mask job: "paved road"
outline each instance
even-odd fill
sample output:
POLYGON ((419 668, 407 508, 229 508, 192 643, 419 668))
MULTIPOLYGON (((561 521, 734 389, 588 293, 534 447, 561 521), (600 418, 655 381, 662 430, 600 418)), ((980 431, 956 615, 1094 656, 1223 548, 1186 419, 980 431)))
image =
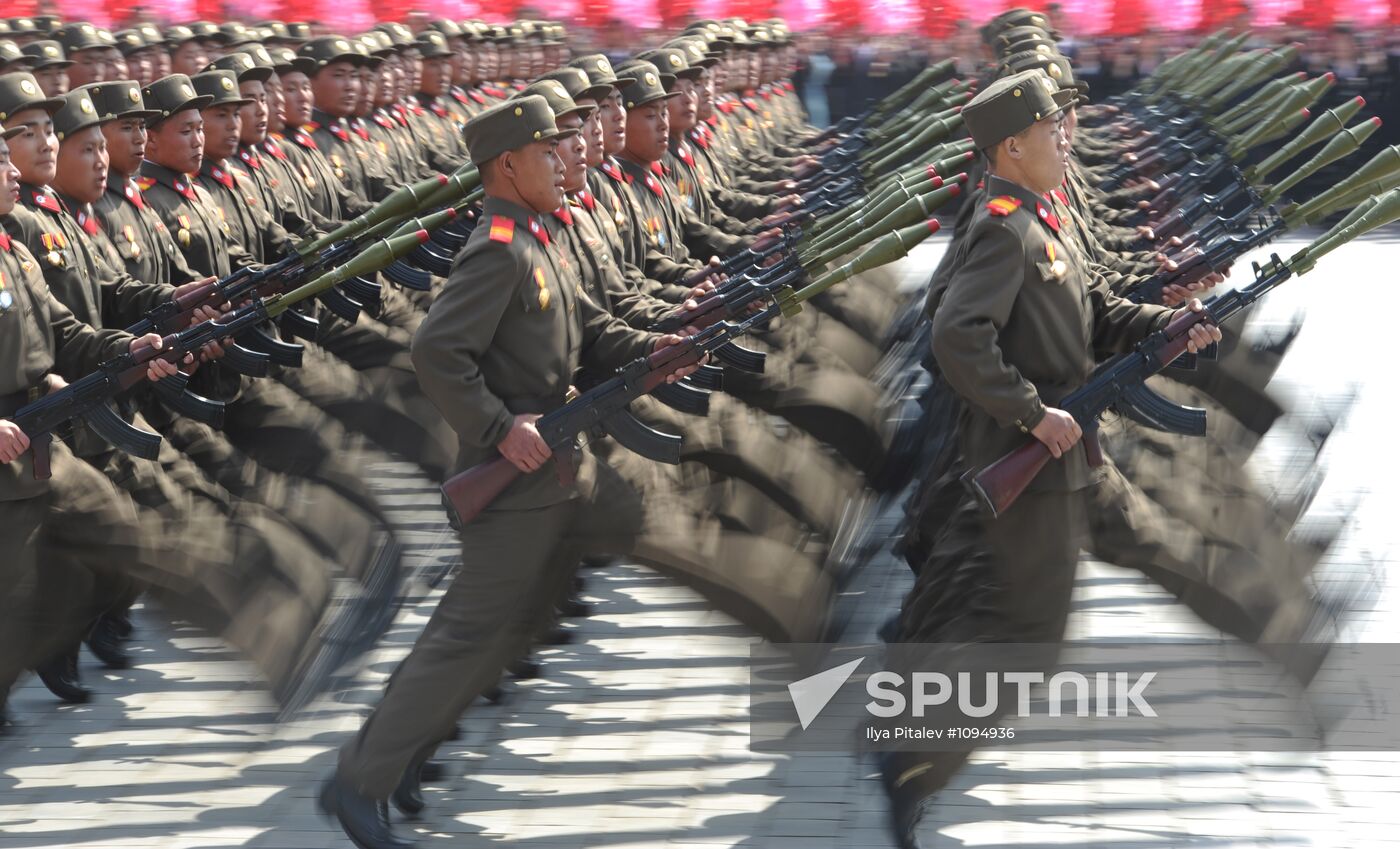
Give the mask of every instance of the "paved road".
MULTIPOLYGON (((746 658, 754 637, 734 621, 707 610, 696 595, 642 568, 620 565, 587 573, 596 615, 576 623, 578 642, 544 652, 546 676, 514 686, 506 703, 473 710, 464 739, 444 749, 455 778, 429 789, 430 815, 416 826, 423 847, 525 846, 632 847, 886 847, 883 802, 869 762, 846 756, 760 757, 747 751, 746 658)), ((314 812, 314 788, 426 621, 436 595, 421 585, 349 691, 281 727, 271 725, 273 705, 246 666, 210 637, 162 624, 157 611, 138 611, 137 666, 122 673, 83 669, 99 695, 90 706, 58 706, 34 680, 10 699, 27 733, 0 746, 0 847, 318 847, 350 846, 314 812)), ((932 822, 947 846, 1048 847, 1350 847, 1400 845, 1400 757, 1395 754, 1035 753, 983 749, 941 798, 932 822)), ((1277 379, 1278 390, 1304 412, 1261 448, 1259 470, 1266 480, 1291 463, 1285 431, 1308 422, 1321 400, 1357 391, 1358 400, 1324 451, 1331 474, 1307 520, 1324 524, 1338 516, 1350 523, 1319 575, 1324 582, 1380 575, 1393 541, 1400 489, 1385 458, 1400 408, 1393 391, 1388 311, 1351 307, 1393 301, 1395 243, 1377 240, 1355 245, 1270 300, 1254 330, 1284 325, 1304 307, 1308 323, 1277 379)), ((1086 560, 1077 583, 1072 632, 1077 638, 1218 636, 1139 574, 1086 560)), ((432 566, 455 554, 433 487, 387 457, 373 476, 400 525, 414 567, 432 566)), ((907 572, 886 557, 865 572, 857 588, 855 636, 869 636, 907 587, 907 572)), ((1353 623, 1355 640, 1400 642, 1399 596, 1381 580, 1368 589, 1369 609, 1353 623)), ((900 267, 911 281, 931 268, 943 246, 923 247, 900 267)))

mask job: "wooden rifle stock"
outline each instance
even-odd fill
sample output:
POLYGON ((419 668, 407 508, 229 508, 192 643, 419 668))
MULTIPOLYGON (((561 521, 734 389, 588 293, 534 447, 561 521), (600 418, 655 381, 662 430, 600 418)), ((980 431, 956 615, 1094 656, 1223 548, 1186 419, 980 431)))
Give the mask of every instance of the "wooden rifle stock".
POLYGON ((440 488, 444 498, 457 518, 457 527, 462 527, 469 523, 523 473, 505 457, 501 456, 472 467, 448 479, 440 488))

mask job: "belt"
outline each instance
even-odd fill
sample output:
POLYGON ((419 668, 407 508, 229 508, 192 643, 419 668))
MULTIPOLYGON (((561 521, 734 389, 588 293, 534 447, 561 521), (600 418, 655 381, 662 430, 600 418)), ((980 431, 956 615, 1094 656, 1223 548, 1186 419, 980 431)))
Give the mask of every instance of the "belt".
MULTIPOLYGON (((21 391, 0 396, 0 418, 10 417, 27 405, 33 403, 46 395, 48 390, 47 380, 41 384, 21 391)), ((33 476, 35 480, 47 480, 51 475, 51 458, 50 451, 52 439, 51 433, 46 432, 38 436, 30 436, 30 450, 33 456, 33 476)))

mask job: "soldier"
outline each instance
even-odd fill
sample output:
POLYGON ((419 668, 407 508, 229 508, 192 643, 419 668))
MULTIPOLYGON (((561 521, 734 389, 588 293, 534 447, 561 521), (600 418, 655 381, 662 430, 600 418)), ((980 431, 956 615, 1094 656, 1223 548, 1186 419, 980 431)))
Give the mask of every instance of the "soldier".
POLYGON ((73 63, 67 73, 70 88, 76 88, 89 83, 104 81, 107 68, 107 50, 109 45, 100 37, 98 29, 89 22, 66 24, 54 32, 54 38, 62 46, 64 54, 73 63))
MULTIPOLYGON (((670 557, 686 558, 691 569, 704 570, 708 561, 673 547, 674 524, 683 523, 684 511, 673 505, 639 505, 636 491, 587 452, 561 448, 559 462, 581 461, 575 485, 560 486, 551 452, 532 425, 541 413, 562 402, 581 357, 603 368, 679 339, 631 331, 602 311, 570 283, 540 218, 561 206, 562 164, 554 150, 562 134, 544 98, 526 97, 486 110, 467 123, 467 141, 472 160, 482 168, 487 198, 484 220, 456 261, 453 275, 415 339, 414 352, 420 378, 460 435, 463 467, 502 456, 526 474, 463 531, 463 565, 431 622, 356 739, 343 748, 337 774, 324 785, 320 803, 362 847, 392 847, 408 845, 394 834, 379 804, 430 755, 470 700, 494 683, 502 667, 527 647, 568 571, 583 553, 621 552, 664 565, 670 557), (502 557, 509 557, 511 569, 501 570, 502 557)), ((790 606, 814 586, 807 582, 768 609, 788 611, 763 627, 766 632, 811 632, 812 623, 790 606)), ((721 598, 733 593, 711 584, 721 598)), ((756 575, 765 564, 749 564, 756 575)))
POLYGON ((158 64, 157 54, 162 52, 161 48, 163 41, 151 42, 140 28, 131 28, 114 33, 118 48, 123 55, 127 66, 127 74, 113 77, 114 81, 130 77, 139 85, 146 85, 158 78, 157 74, 158 64))
MULTIPOLYGON (((933 350, 941 371, 968 406, 959 424, 959 443, 967 465, 977 468, 992 462, 1030 436, 1042 442, 1055 458, 1013 506, 993 520, 959 514, 987 551, 984 582, 996 588, 995 600, 966 607, 962 616, 953 616, 947 605, 970 603, 965 593, 954 600, 931 595, 924 583, 947 579, 950 570, 976 568, 970 561, 925 566, 901 616, 900 639, 912 642, 968 641, 1053 642, 1062 637, 1088 502, 1100 477, 1087 463, 1078 422, 1053 404, 1087 378, 1098 355, 1124 350, 1171 319, 1172 309, 1133 305, 1111 294, 1102 280, 1094 278, 1046 205, 1045 195, 1063 182, 1069 147, 1060 122, 1073 95, 1059 89, 1045 72, 1034 70, 1007 76, 988 86, 962 111, 972 138, 988 159, 988 202, 974 213, 960 263, 933 308, 933 350)), ((900 846, 919 846, 916 828, 924 801, 948 780, 970 753, 894 753, 882 760, 882 778, 892 804, 892 824, 900 846)), ((1190 348, 1200 349, 1221 337, 1218 328, 1205 323, 1192 329, 1190 348)))
POLYGON ((68 70, 75 64, 66 58, 61 45, 57 41, 42 40, 29 43, 22 50, 25 56, 29 57, 29 65, 36 81, 44 92, 51 97, 60 97, 70 89, 68 70))
POLYGON ((329 163, 336 179, 354 195, 371 200, 382 199, 390 190, 386 175, 372 168, 367 147, 352 133, 347 120, 358 106, 360 95, 359 69, 367 64, 366 58, 356 51, 349 40, 340 36, 325 36, 306 43, 299 48, 298 55, 315 62, 315 69, 308 75, 314 104, 310 120, 298 127, 314 142, 315 148, 329 163))
MULTIPOLYGON (((95 330, 79 321, 48 289, 36 259, 23 244, 0 231, 0 514, 0 533, 6 553, 0 599, 0 737, 11 729, 4 703, 14 681, 25 668, 48 663, 56 655, 66 655, 102 611, 130 593, 131 578, 121 570, 148 560, 148 537, 129 498, 93 467, 75 457, 65 444, 46 435, 31 437, 6 416, 64 385, 64 378, 77 380, 101 362, 140 345, 160 344, 158 334, 137 339, 119 330, 95 330)), ((7 218, 14 208, 21 176, 10 160, 7 139, 31 131, 24 125, 0 132, 0 219, 7 218)), ((175 365, 157 359, 146 371, 151 380, 175 374, 175 365)))
POLYGON ((176 25, 167 28, 163 34, 170 66, 159 70, 165 71, 155 78, 160 79, 173 74, 182 74, 190 76, 201 71, 211 60, 206 48, 206 42, 188 26, 176 25))

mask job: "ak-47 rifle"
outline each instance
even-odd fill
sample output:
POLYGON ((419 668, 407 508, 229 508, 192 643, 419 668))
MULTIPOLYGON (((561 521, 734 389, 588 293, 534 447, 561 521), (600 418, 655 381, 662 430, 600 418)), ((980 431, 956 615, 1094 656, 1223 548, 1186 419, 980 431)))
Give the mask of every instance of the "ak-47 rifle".
MULTIPOLYGON (((629 402, 666 384, 666 378, 678 369, 702 363, 707 356, 733 343, 747 332, 779 316, 797 314, 805 302, 851 276, 897 259, 938 228, 929 223, 922 223, 887 235, 857 256, 798 291, 785 290, 770 305, 738 322, 719 321, 675 344, 638 359, 619 369, 617 373, 536 420, 535 427, 554 453, 561 484, 571 486, 573 471, 570 447, 580 433, 599 426, 626 448, 650 459, 674 464, 680 461, 681 437, 662 433, 639 421, 628 409, 629 402)), ((457 528, 470 522, 523 473, 503 456, 469 468, 451 478, 441 487, 450 519, 457 528)))
MULTIPOLYGON (((1166 327, 1151 334, 1129 352, 1112 357, 1098 366, 1083 387, 1067 395, 1057 406, 1072 415, 1082 429, 1088 463, 1095 468, 1104 462, 1098 439, 1099 418, 1111 408, 1140 423, 1167 432, 1188 435, 1204 435, 1207 417, 1204 410, 1178 406, 1153 392, 1144 381, 1168 367, 1187 351, 1189 328, 1205 323, 1220 325, 1292 277, 1311 270, 1319 258, 1366 233, 1400 218, 1400 187, 1366 201, 1333 228, 1285 261, 1275 255, 1266 267, 1255 267, 1255 280, 1249 286, 1209 299, 1201 312, 1181 310, 1166 327)), ((975 497, 993 515, 1004 513, 1052 458, 1049 448, 1034 439, 984 468, 971 470, 962 477, 975 497)))
MULTIPOLYGON (((423 231, 376 243, 332 271, 288 293, 253 300, 212 321, 203 322, 163 337, 161 347, 147 346, 117 356, 99 365, 94 372, 19 409, 10 419, 27 435, 32 444, 47 445, 53 431, 67 422, 81 420, 112 445, 135 456, 153 460, 157 455, 161 437, 125 422, 108 406, 111 400, 145 380, 149 362, 159 359, 178 364, 188 355, 198 353, 206 344, 235 336, 277 317, 299 302, 318 295, 349 278, 373 272, 406 253, 427 238, 427 232, 423 231)), ((34 475, 38 480, 49 476, 45 451, 35 453, 34 475)), ((177 375, 157 381, 156 385, 174 380, 174 386, 183 390, 184 375, 177 375)))

